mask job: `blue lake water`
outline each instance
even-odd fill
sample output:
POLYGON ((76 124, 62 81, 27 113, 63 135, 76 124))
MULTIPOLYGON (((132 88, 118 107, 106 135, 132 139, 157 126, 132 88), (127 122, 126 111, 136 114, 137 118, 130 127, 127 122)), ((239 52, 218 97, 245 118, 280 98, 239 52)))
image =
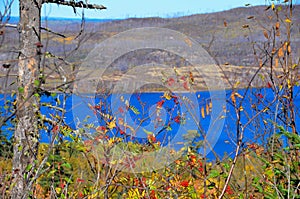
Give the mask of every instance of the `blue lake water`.
MULTIPOLYGON (((195 93, 185 93, 166 95, 163 93, 145 93, 104 95, 82 95, 58 94, 56 98, 44 96, 41 98, 42 102, 58 105, 66 109, 65 120, 68 125, 74 130, 87 124, 92 123, 96 126, 107 126, 108 123, 115 121, 116 127, 108 130, 109 136, 119 136, 124 137, 124 140, 129 140, 144 143, 148 141, 147 137, 150 131, 155 135, 157 140, 161 142, 163 146, 171 145, 175 148, 178 149, 187 143, 186 133, 196 131, 203 133, 200 137, 195 137, 192 141, 198 141, 203 140, 203 135, 206 134, 210 143, 212 143, 214 151, 220 156, 232 153, 235 148, 237 137, 236 115, 230 98, 232 91, 225 91, 227 103, 221 109, 217 109, 218 114, 215 118, 211 110, 218 105, 218 100, 212 98, 213 94, 206 91, 202 91, 195 93), (65 103, 62 103, 64 98, 66 99, 65 103), (114 116, 109 119, 108 116, 114 116)), ((244 132, 244 143, 250 143, 257 142, 261 143, 266 142, 268 137, 274 133, 273 124, 269 121, 275 121, 279 124, 283 124, 283 114, 281 108, 277 108, 278 100, 274 100, 275 96, 271 89, 263 88, 249 90, 242 103, 241 122, 244 125, 261 110, 266 109, 260 115, 256 116, 246 128, 244 132), (276 102, 270 105, 272 101, 276 102), (268 105, 268 109, 264 108, 268 105)), ((296 124, 299 132, 300 119, 299 114, 300 103, 299 88, 295 87, 295 92, 294 104, 296 112, 296 124)), ((0 104, 2 108, 2 117, 9 116, 9 109, 4 109, 5 102, 13 101, 9 95, 1 94, 1 99, 0 104)), ((12 125, 9 123, 1 127, 2 134, 11 137, 13 130, 12 125)), ((61 114, 60 113, 45 107, 41 108, 42 113, 49 117, 61 114)), ((41 132, 41 142, 49 142, 49 133, 41 132)), ((214 159, 213 153, 206 154, 201 148, 199 152, 205 154, 209 158, 214 159)), ((246 90, 242 89, 237 92, 243 96, 246 90)), ((236 96, 237 104, 243 99, 236 96)), ((94 133, 92 128, 89 133, 94 133)))

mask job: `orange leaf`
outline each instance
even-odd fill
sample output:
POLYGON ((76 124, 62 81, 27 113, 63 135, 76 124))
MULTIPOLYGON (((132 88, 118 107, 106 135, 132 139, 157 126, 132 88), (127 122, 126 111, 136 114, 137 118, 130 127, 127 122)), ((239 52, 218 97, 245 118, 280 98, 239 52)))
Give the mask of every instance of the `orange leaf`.
POLYGON ((284 56, 283 49, 281 47, 278 51, 278 55, 279 57, 283 57, 284 56))
POLYGON ((189 38, 185 38, 185 40, 184 40, 186 44, 190 47, 192 47, 192 42, 189 38))
POLYGON ((202 118, 206 118, 205 117, 204 107, 201 107, 201 114, 202 118))
POLYGON ((235 103, 236 105, 236 101, 234 93, 231 94, 231 99, 234 105, 235 103))
POLYGON ((276 22, 276 25, 275 26, 277 31, 280 27, 280 23, 278 22, 276 22))
POLYGON ((191 84, 194 84, 194 78, 192 72, 189 72, 189 75, 191 84))
POLYGON ((276 36, 279 37, 281 35, 279 30, 276 30, 276 36))
POLYGON ((292 46, 288 45, 288 53, 290 54, 292 52, 291 47, 292 46))
POLYGON ((279 63, 279 59, 277 58, 275 58, 275 67, 278 67, 279 63))
POLYGON ((266 30, 264 30, 263 33, 266 39, 270 39, 269 38, 268 34, 266 30))
POLYGON ((262 67, 263 63, 261 59, 259 61, 259 66, 262 67))
POLYGON ((210 109, 209 110, 209 106, 210 105, 206 104, 206 115, 209 115, 210 109))

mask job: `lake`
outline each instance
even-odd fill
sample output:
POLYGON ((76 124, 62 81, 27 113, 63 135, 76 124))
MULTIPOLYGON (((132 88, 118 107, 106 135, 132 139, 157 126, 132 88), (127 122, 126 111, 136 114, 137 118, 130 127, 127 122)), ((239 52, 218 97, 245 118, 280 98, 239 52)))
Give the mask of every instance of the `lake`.
MULTIPOLYGON (((91 95, 87 94, 83 95, 58 94, 56 97, 42 96, 41 102, 57 105, 60 100, 59 106, 66 109, 65 120, 68 125, 73 129, 92 123, 96 126, 105 126, 114 121, 116 126, 108 130, 109 136, 120 136, 127 140, 146 143, 148 134, 153 133, 163 146, 173 146, 176 150, 180 148, 189 141, 197 142, 203 140, 203 135, 206 134, 208 142, 212 145, 215 152, 221 157, 226 153, 230 155, 235 150, 236 136, 236 116, 232 104, 231 95, 232 91, 226 90, 226 108, 224 107, 217 109, 218 115, 214 116, 213 110, 214 106, 222 105, 223 101, 219 104, 218 100, 212 100, 211 93, 204 91, 193 93, 145 93, 102 95, 91 95), (201 132, 200 137, 193 136, 195 131, 201 132), (62 103, 64 98, 66 98, 66 102, 62 103), (189 136, 185 135, 189 132, 189 136)), ((265 109, 268 104, 273 101, 275 96, 270 88, 263 88, 259 89, 250 89, 247 94, 242 104, 241 123, 245 124, 261 110, 266 109, 260 114, 246 127, 244 134, 244 143, 266 143, 268 137, 273 134, 274 130, 271 121, 275 121, 279 124, 282 124, 282 109, 276 109, 278 101, 265 109)), ((294 101, 296 113, 296 121, 298 132, 300 123, 299 110, 300 106, 299 87, 295 87, 295 96, 294 101)), ((2 108, 2 117, 8 116, 9 106, 5 107, 4 101, 8 102, 13 100, 9 95, 1 94, 1 100, 0 104, 2 108)), ((10 137, 13 131, 11 123, 1 127, 2 134, 10 137)), ((45 107, 41 108, 42 113, 48 116, 60 115, 60 113, 45 107)), ((209 158, 214 159, 213 155, 205 146, 206 150, 200 148, 199 152, 205 155, 209 158)), ((49 142, 49 134, 45 132, 41 132, 41 142, 49 142)), ((241 88, 237 93, 243 97, 246 90, 241 88)), ((243 99, 236 95, 236 96, 237 103, 243 99)), ((96 130, 90 129, 91 134, 96 130)))

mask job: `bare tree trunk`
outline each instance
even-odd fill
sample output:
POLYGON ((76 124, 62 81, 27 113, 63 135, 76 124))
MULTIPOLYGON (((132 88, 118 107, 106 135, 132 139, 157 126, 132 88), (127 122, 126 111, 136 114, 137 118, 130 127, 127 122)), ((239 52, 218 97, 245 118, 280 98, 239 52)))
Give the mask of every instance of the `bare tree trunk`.
POLYGON ((40 59, 40 25, 40 20, 41 0, 19 0, 20 19, 19 23, 20 39, 20 49, 18 71, 18 84, 17 107, 17 115, 16 113, 17 124, 14 136, 14 153, 13 160, 14 186, 13 186, 11 198, 17 199, 22 198, 27 198, 28 192, 32 187, 27 187, 34 170, 37 158, 39 133, 38 128, 38 123, 39 101, 38 97, 34 96, 35 90, 35 86, 38 82, 40 59))

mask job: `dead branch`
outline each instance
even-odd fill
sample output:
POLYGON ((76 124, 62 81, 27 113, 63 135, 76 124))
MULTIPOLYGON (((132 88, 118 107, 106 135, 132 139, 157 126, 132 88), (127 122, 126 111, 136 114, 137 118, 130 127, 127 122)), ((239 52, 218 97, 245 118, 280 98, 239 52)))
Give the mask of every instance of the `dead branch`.
POLYGON ((69 1, 61 0, 43 0, 42 4, 43 3, 54 3, 60 5, 70 6, 74 8, 79 8, 96 9, 100 10, 104 9, 108 9, 106 7, 102 5, 92 4, 85 3, 82 1, 75 2, 74 0, 69 1))

